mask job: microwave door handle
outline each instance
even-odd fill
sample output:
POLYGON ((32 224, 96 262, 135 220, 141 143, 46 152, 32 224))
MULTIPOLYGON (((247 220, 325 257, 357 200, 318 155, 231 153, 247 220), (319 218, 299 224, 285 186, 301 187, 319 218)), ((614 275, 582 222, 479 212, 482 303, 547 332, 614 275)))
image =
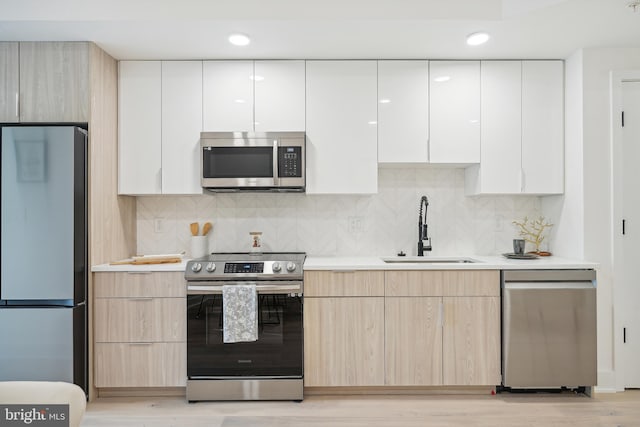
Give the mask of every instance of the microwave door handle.
POLYGON ((273 144, 273 183, 274 187, 279 185, 278 164, 278 141, 274 139, 273 144))

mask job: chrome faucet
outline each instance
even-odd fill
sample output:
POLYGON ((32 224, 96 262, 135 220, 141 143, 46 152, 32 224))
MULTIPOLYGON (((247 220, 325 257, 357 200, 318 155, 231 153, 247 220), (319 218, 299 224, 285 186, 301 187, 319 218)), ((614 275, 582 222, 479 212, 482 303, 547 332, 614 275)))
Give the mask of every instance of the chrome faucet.
POLYGON ((427 214, 427 208, 429 204, 426 196, 422 196, 420 203, 418 225, 418 247, 417 256, 424 256, 424 251, 432 251, 431 238, 428 237, 428 226, 426 222, 427 214), (423 212, 423 205, 424 207, 424 215, 423 212))

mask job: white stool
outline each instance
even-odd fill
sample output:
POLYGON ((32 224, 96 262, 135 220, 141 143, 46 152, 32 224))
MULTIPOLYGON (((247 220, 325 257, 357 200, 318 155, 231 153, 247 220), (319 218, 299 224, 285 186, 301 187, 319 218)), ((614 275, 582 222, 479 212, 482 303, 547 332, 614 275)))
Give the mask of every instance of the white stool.
POLYGON ((67 404, 69 405, 69 427, 79 427, 86 409, 86 396, 81 388, 74 384, 63 382, 31 381, 0 381, 0 404, 67 404))

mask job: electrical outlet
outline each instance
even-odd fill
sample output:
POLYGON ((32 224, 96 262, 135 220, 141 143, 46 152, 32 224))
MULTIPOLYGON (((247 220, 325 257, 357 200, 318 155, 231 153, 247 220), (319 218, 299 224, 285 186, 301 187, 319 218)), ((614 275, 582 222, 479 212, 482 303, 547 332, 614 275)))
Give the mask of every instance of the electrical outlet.
POLYGON ((348 217, 348 232, 354 234, 363 232, 363 224, 364 220, 362 216, 352 216, 348 217))
POLYGON ((163 218, 154 218, 154 232, 157 233, 163 233, 164 231, 164 223, 163 218))

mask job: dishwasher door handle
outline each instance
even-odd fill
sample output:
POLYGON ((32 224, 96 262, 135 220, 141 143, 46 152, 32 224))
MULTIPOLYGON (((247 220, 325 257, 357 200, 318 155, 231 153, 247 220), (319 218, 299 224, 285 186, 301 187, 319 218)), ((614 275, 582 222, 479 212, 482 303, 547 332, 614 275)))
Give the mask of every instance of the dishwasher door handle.
POLYGON ((551 290, 558 289, 556 290, 577 289, 596 289, 594 283, 590 281, 583 282, 505 282, 503 286, 505 290, 526 290, 530 289, 535 290, 551 290))

